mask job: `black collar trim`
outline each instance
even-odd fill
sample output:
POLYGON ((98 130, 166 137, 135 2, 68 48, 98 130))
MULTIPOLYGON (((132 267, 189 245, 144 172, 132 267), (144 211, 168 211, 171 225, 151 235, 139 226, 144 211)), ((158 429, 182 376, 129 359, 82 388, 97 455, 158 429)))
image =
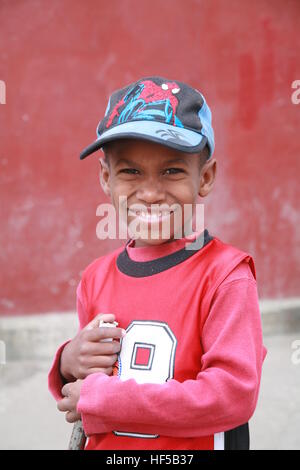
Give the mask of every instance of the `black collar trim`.
POLYGON ((196 253, 209 243, 213 238, 206 228, 197 239, 193 243, 197 243, 199 240, 199 248, 195 249, 186 249, 185 247, 171 254, 149 261, 133 261, 129 256, 126 247, 131 240, 128 240, 124 249, 118 256, 116 261, 118 269, 123 273, 132 277, 147 277, 164 271, 184 261, 196 253))

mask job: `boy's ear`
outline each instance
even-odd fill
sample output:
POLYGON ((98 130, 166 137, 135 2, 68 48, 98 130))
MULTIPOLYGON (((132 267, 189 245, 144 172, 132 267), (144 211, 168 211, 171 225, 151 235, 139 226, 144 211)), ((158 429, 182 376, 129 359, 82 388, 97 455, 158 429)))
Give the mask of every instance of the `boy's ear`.
POLYGON ((109 168, 107 162, 102 158, 100 158, 99 161, 100 164, 99 177, 100 184, 105 194, 110 197, 111 195, 111 193, 109 183, 109 176, 110 178, 109 168))
POLYGON ((198 195, 202 197, 204 197, 208 195, 211 191, 213 187, 214 182, 216 175, 216 165, 217 167, 216 159, 212 159, 211 161, 206 162, 203 166, 201 170, 200 182, 199 184, 198 195))

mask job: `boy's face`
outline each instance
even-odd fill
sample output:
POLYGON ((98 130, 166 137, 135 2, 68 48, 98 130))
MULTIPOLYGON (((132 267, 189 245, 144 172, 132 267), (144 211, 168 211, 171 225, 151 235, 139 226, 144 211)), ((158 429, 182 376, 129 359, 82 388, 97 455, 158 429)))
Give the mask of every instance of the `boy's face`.
POLYGON ((187 235, 191 232, 191 215, 194 211, 198 196, 205 197, 212 188, 216 170, 216 159, 211 159, 200 168, 199 161, 199 154, 190 154, 175 150, 153 142, 136 139, 123 139, 114 141, 106 146, 106 152, 109 162, 100 158, 100 179, 103 190, 110 197, 118 215, 119 211, 119 196, 125 196, 127 207, 125 214, 127 226, 137 228, 138 237, 129 232, 129 236, 136 239, 136 246, 157 245, 187 235))

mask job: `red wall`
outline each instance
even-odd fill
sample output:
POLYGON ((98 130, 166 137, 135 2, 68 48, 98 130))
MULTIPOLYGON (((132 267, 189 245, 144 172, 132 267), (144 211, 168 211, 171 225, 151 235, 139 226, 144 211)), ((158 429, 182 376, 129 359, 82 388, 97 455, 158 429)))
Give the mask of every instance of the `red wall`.
POLYGON ((156 74, 188 82, 203 92, 213 112, 218 170, 215 189, 205 202, 206 227, 221 239, 250 252, 255 258, 260 298, 299 296, 299 206, 300 106, 291 103, 292 82, 300 77, 300 2, 296 0, 158 0, 50 0, 1 0, 0 77, 6 83, 6 104, 0 104, 0 162, 1 246, 0 313, 5 314, 21 314, 75 309, 75 291, 82 271, 93 259, 120 245, 118 241, 101 241, 96 238, 96 208, 100 202, 107 201, 98 185, 98 157, 78 161, 79 152, 94 139, 96 126, 106 107, 107 96, 115 89, 144 76, 156 74))

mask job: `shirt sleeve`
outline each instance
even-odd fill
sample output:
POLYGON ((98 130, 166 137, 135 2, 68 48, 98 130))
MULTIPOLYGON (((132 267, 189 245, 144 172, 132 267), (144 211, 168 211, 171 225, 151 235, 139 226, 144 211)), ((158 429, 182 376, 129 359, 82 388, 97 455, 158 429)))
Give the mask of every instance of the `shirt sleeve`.
POLYGON ((201 338, 203 347, 202 366, 195 380, 187 380, 181 383, 172 379, 163 384, 139 384, 133 379, 122 381, 117 377, 109 377, 101 373, 91 374, 83 382, 77 409, 81 413, 84 428, 87 435, 117 431, 157 434, 175 437, 191 437, 204 436, 232 429, 248 421, 254 412, 257 402, 263 361, 267 350, 263 347, 261 323, 256 282, 251 274, 239 279, 236 275, 229 277, 217 289, 213 299, 209 315, 205 322, 201 338))
MULTIPOLYGON (((50 370, 48 376, 48 388, 50 392, 57 401, 63 398, 61 391, 62 388, 66 382, 60 372, 60 363, 61 355, 65 346, 72 340, 70 339, 62 344, 57 350, 50 370)), ((87 311, 85 307, 84 297, 83 292, 83 286, 82 281, 80 281, 76 292, 76 301, 77 311, 79 322, 79 330, 83 328, 88 322, 87 317, 87 311)))

